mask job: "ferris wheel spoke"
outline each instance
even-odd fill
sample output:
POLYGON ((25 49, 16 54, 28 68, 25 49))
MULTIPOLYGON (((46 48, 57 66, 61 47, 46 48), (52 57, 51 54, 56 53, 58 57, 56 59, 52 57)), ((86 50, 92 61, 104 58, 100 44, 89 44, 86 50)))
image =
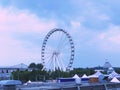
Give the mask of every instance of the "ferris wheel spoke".
POLYGON ((58 61, 59 66, 61 66, 60 70, 63 70, 64 72, 65 68, 65 67, 62 61, 62 58, 61 61, 58 57, 58 59, 59 63, 58 61))
MULTIPOLYGON (((52 59, 51 61, 52 57, 51 56, 48 60, 47 62, 46 60, 45 66, 51 66, 49 65, 52 64, 52 59)), ((45 68, 46 68, 47 67, 45 67, 45 68)))
POLYGON ((53 52, 53 47, 47 46, 46 45, 46 50, 44 51, 49 52, 53 52))
POLYGON ((64 52, 64 54, 68 53, 69 50, 69 56, 71 52, 71 54, 74 53, 74 46, 67 46, 67 44, 62 48, 61 47, 60 52, 64 52))
POLYGON ((56 57, 56 67, 61 70, 61 68, 58 57, 56 57))
POLYGON ((64 37, 64 33, 62 31, 62 35, 61 33, 59 40, 60 39, 58 44, 57 47, 58 48, 62 45, 63 41, 65 38, 64 37))
POLYGON ((65 52, 64 53, 69 51, 70 53, 71 47, 69 46, 64 45, 63 47, 59 48, 60 53, 61 52, 65 52))
POLYGON ((48 60, 52 57, 51 56, 50 54, 46 54, 45 56, 44 54, 44 59, 47 60, 48 60))
POLYGON ((57 50, 60 51, 64 50, 66 47, 64 44, 64 41, 63 44, 61 44, 57 50))
MULTIPOLYGON (((68 46, 69 45, 73 44, 71 41, 70 43, 71 37, 68 41, 66 36, 60 45, 59 43, 60 48, 59 46, 59 50, 62 49, 66 49, 64 47, 68 46)), ((71 48, 70 45, 69 47, 71 48)))
MULTIPOLYGON (((63 36, 62 34, 61 39, 58 45, 58 49, 61 49, 64 45, 64 44, 67 40, 68 39, 64 34, 63 36)), ((68 43, 69 43, 69 42, 68 41, 68 43)))

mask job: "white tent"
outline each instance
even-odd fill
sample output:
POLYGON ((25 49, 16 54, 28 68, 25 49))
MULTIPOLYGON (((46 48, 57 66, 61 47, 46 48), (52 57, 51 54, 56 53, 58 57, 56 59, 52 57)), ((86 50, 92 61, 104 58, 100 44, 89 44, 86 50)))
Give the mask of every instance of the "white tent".
POLYGON ((80 78, 76 73, 72 78, 80 78))
POLYGON ((87 78, 89 77, 85 74, 80 78, 87 78))
POLYGON ((81 78, 76 74, 71 78, 74 78, 76 83, 79 84, 81 83, 81 78))
POLYGON ((110 82, 120 83, 120 82, 115 76, 110 82))
POLYGON ((88 84, 89 80, 89 77, 85 74, 81 77, 81 81, 85 83, 87 82, 88 84))
POLYGON ((110 74, 109 73, 109 78, 120 77, 120 75, 114 71, 110 74))
POLYGON ((30 79, 27 83, 31 83, 30 79))
POLYGON ((23 84, 26 85, 31 84, 31 81, 29 80, 25 83, 23 84))
POLYGON ((98 71, 92 75, 88 76, 91 77, 99 77, 100 75, 104 75, 99 71, 98 71))

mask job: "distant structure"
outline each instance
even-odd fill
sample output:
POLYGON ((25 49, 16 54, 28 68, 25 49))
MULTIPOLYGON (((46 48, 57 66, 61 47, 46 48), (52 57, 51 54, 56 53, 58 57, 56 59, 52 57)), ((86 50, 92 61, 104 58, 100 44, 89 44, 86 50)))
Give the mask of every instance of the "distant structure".
POLYGON ((106 74, 109 74, 114 71, 114 69, 110 63, 111 62, 106 61, 103 66, 104 70, 108 73, 106 74))
POLYGON ((6 67, 0 67, 0 80, 9 80, 13 78, 12 73, 14 71, 19 71, 17 70, 21 71, 24 71, 28 69, 28 66, 22 63, 17 65, 6 67))
POLYGON ((112 67, 112 65, 107 61, 106 61, 103 66, 103 68, 108 69, 112 67))

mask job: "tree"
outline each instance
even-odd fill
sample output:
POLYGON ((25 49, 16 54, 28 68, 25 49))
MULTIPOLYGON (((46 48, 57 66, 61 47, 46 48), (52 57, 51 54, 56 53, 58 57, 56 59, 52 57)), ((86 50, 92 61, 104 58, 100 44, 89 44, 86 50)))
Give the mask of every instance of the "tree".
POLYGON ((29 68, 35 69, 36 68, 36 64, 35 63, 31 63, 28 67, 29 68))
POLYGON ((29 68, 40 70, 42 70, 43 66, 41 63, 35 64, 36 63, 31 63, 29 66, 29 68))
POLYGON ((38 70, 42 70, 43 66, 40 62, 40 65, 39 62, 36 66, 36 67, 38 70))

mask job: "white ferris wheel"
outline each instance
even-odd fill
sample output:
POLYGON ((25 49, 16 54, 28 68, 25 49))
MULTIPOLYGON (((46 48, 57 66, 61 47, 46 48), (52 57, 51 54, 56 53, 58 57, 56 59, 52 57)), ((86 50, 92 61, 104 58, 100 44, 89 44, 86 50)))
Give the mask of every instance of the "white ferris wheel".
POLYGON ((71 37, 65 30, 61 29, 52 29, 45 37, 42 45, 41 54, 41 58, 43 66, 44 71, 45 70, 49 70, 54 71, 60 69, 58 70, 66 71, 70 71, 71 68, 73 63, 74 58, 74 54, 75 50, 74 49, 74 45, 73 41, 71 37))

